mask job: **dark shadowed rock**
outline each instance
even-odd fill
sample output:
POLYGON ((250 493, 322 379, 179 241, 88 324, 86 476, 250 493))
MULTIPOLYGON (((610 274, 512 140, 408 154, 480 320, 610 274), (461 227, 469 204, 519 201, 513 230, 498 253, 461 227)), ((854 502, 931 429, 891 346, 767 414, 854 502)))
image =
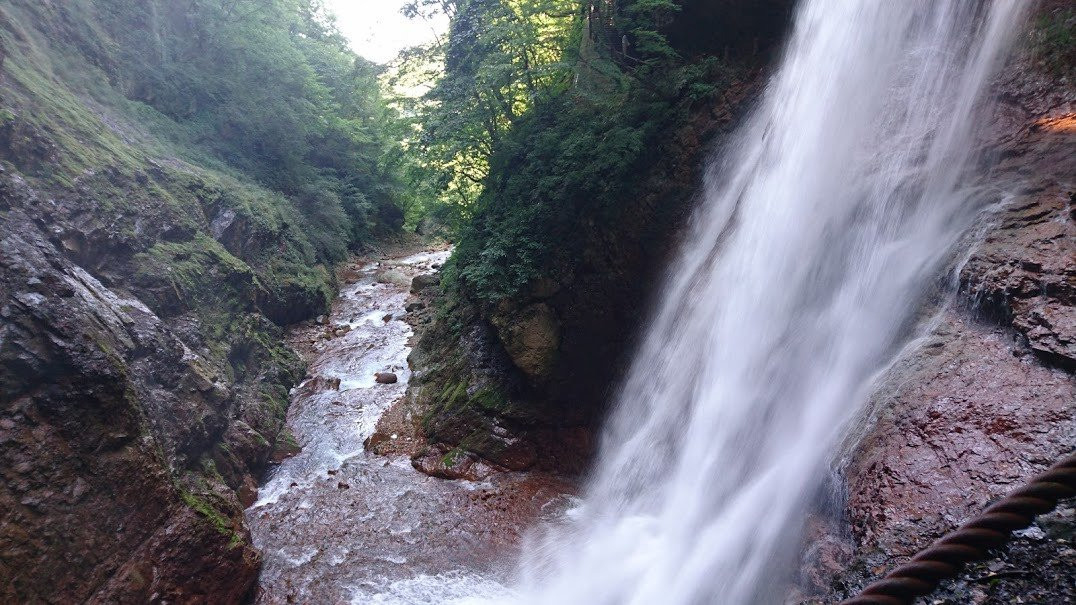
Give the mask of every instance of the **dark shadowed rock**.
POLYGON ((395 373, 389 372, 380 372, 375 374, 375 382, 382 384, 394 384, 398 381, 398 377, 395 373))
POLYGON ((517 367, 532 380, 542 380, 548 377, 555 364, 560 343, 560 324, 553 310, 545 303, 534 303, 516 312, 511 311, 494 315, 492 321, 507 352, 517 367))
POLYGON ((416 294, 431 286, 439 285, 440 281, 440 275, 436 273, 419 274, 413 278, 411 284, 410 291, 412 294, 416 294))
POLYGON ((195 470, 219 457, 215 445, 230 438, 238 451, 251 428, 233 418, 233 397, 207 361, 176 338, 156 315, 138 300, 116 293, 62 256, 30 218, 15 209, 0 217, 0 476, 0 602, 121 602, 186 601, 198 593, 225 602, 238 602, 254 582, 260 561, 242 524, 242 505, 235 491, 268 451, 268 442, 258 435, 261 450, 219 456, 221 464, 238 465, 234 474, 224 467, 214 479, 198 480, 195 470), (230 486, 221 474, 234 477, 230 486))

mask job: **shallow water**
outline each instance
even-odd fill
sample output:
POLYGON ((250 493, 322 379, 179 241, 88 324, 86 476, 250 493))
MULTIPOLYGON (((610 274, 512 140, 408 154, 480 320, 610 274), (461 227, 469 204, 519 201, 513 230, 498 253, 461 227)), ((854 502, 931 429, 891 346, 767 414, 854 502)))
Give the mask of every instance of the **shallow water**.
POLYGON ((450 603, 473 597, 495 598, 503 593, 504 571, 492 567, 491 561, 511 559, 521 527, 535 520, 527 515, 558 496, 558 489, 540 479, 518 474, 498 474, 483 482, 441 480, 414 471, 407 457, 386 458, 366 452, 362 443, 374 432, 379 417, 404 394, 411 373, 406 364, 413 329, 403 319, 409 291, 406 285, 377 282, 378 273, 389 268, 410 278, 444 262, 448 252, 442 250, 358 265, 335 303, 326 326, 307 326, 294 330, 291 341, 310 358, 310 378, 293 390, 288 422, 303 449, 271 472, 246 516, 256 545, 265 559, 256 603, 450 603), (376 384, 374 372, 395 371, 400 381, 393 385, 376 384), (352 329, 342 336, 325 339, 318 335, 346 325, 352 329), (521 499, 527 504, 506 506, 504 499, 521 499), (339 389, 332 388, 333 379, 340 379, 339 389))

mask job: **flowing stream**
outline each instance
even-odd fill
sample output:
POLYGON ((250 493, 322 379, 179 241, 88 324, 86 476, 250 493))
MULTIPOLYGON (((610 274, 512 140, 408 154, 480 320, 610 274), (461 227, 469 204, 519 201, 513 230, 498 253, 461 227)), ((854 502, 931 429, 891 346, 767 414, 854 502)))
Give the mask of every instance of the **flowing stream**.
POLYGON ((783 600, 801 548, 803 523, 854 417, 862 411, 874 378, 916 332, 918 313, 990 196, 972 187, 974 134, 986 87, 1030 3, 1022 0, 954 1, 805 0, 799 7, 784 58, 753 117, 711 168, 705 198, 607 426, 597 464, 576 519, 534 538, 522 563, 518 599, 535 604, 774 603, 783 600))
MULTIPOLYGON (((448 481, 424 475, 413 469, 407 455, 378 456, 365 446, 386 413, 401 400, 411 375, 407 362, 413 330, 407 321, 410 279, 438 268, 449 252, 430 251, 372 261, 361 261, 345 270, 343 287, 324 325, 299 326, 289 335, 294 346, 308 358, 310 377, 292 391, 287 423, 303 448, 273 471, 246 515, 254 542, 265 558, 254 602, 261 604, 310 603, 342 603, 394 605, 443 605, 470 598, 505 594, 506 572, 493 565, 515 554, 520 529, 536 521, 549 506, 552 515, 564 486, 556 480, 536 474, 502 473, 482 481, 448 481), (399 377, 395 384, 376 384, 375 372, 395 372, 399 377)), ((409 422, 403 422, 386 437, 400 443, 418 438, 409 422)), ((401 443, 402 453, 411 446, 401 443)))

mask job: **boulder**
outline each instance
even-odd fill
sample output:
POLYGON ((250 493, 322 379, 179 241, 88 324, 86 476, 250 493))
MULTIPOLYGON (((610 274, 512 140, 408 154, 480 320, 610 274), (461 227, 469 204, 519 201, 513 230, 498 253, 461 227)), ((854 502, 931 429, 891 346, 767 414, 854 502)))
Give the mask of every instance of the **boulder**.
POLYGON ((398 377, 395 373, 389 372, 379 372, 375 374, 375 381, 380 384, 394 384, 398 382, 398 377))
POLYGON ((544 303, 534 303, 516 312, 495 315, 492 320, 502 344, 515 365, 532 380, 543 380, 548 377, 554 366, 560 343, 560 324, 552 308, 544 303))
POLYGON ((410 293, 416 294, 431 286, 438 285, 440 282, 440 275, 437 273, 427 273, 415 276, 411 282, 410 293))
POLYGON ((407 277, 404 273, 396 269, 388 269, 378 273, 376 277, 376 281, 381 283, 407 287, 411 286, 411 279, 407 277))
POLYGON ((473 481, 481 479, 490 472, 489 466, 475 463, 479 461, 475 455, 458 448, 448 449, 443 446, 431 446, 412 459, 412 466, 417 470, 423 473, 437 478, 455 480, 461 479, 473 481))

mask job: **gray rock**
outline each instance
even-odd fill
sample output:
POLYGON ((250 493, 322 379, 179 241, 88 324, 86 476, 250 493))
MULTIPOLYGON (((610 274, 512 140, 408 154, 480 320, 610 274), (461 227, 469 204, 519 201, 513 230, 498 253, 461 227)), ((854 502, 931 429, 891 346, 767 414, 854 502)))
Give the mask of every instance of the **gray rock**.
POLYGON ((439 284, 440 280, 440 275, 436 273, 428 273, 415 276, 412 280, 410 290, 412 294, 416 294, 431 286, 439 284))

